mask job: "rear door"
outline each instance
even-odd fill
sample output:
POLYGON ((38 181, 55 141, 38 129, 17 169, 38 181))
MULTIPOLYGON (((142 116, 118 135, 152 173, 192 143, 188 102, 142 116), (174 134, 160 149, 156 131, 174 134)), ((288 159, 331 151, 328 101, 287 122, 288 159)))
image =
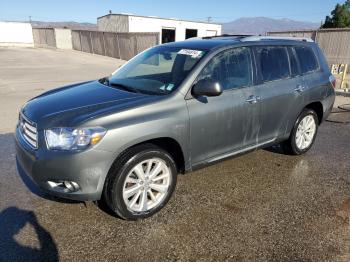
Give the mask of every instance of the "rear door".
POLYGON ((257 46, 256 51, 258 74, 260 83, 259 88, 259 92, 261 111, 261 123, 259 135, 259 143, 267 143, 288 135, 290 126, 295 122, 295 112, 299 112, 302 97, 297 89, 302 89, 304 84, 303 79, 300 75, 298 64, 293 53, 293 50, 286 46, 257 46))
POLYGON ((198 76, 196 81, 203 79, 210 79, 218 81, 222 86, 224 90, 220 96, 214 97, 198 97, 187 100, 187 104, 190 120, 190 131, 192 160, 193 164, 220 158, 237 150, 245 146, 253 144, 256 140, 255 127, 259 125, 259 107, 257 103, 245 101, 254 96, 256 91, 253 82, 252 56, 250 48, 242 47, 238 47, 221 52, 211 59, 198 76))
POLYGON ((315 50, 310 46, 295 46, 294 51, 299 62, 301 73, 303 76, 303 88, 299 91, 303 96, 305 100, 311 102, 323 100, 321 99, 326 96, 327 90, 329 83, 329 75, 325 74, 321 69, 320 64, 315 54, 316 50, 315 50))

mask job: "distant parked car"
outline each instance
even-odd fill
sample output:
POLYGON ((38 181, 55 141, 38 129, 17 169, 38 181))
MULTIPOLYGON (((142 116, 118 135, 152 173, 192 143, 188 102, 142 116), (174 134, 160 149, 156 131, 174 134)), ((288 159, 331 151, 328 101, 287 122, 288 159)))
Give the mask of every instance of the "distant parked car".
POLYGON ((125 219, 136 219, 148 217, 156 213, 167 203, 175 188, 178 173, 184 173, 239 154, 280 143, 286 152, 297 155, 307 152, 314 143, 319 125, 330 113, 335 97, 333 88, 335 84, 324 57, 318 46, 312 40, 263 37, 213 37, 161 45, 149 49, 138 55, 116 71, 113 75, 99 80, 76 84, 49 91, 27 102, 20 111, 19 122, 16 131, 17 158, 20 169, 30 175, 43 190, 55 196, 83 201, 103 199, 116 214, 125 219))

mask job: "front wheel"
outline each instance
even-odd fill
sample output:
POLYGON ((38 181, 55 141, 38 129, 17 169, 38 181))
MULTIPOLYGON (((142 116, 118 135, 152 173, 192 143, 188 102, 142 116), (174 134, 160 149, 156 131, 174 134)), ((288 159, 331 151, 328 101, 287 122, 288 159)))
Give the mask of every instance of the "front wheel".
POLYGON ((318 128, 318 117, 315 111, 311 109, 304 109, 297 119, 295 123, 292 131, 290 135, 289 139, 282 144, 286 152, 290 154, 299 155, 307 152, 312 146, 315 140, 317 134, 318 128))
POLYGON ((124 153, 116 162, 113 166, 108 178, 105 190, 105 196, 107 204, 116 214, 125 219, 133 220, 141 218, 145 218, 151 216, 160 210, 169 200, 176 186, 177 170, 176 165, 169 153, 154 145, 149 144, 135 147, 124 153))

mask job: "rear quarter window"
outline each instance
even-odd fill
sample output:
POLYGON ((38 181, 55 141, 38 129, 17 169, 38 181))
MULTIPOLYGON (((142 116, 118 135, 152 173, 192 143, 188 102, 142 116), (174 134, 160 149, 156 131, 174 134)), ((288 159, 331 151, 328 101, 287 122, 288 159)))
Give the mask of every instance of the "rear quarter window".
POLYGON ((309 72, 316 71, 319 67, 316 57, 312 49, 308 47, 294 47, 300 65, 301 71, 304 74, 309 72))
POLYGON ((277 80, 286 78, 290 76, 290 70, 288 56, 286 47, 257 47, 257 49, 259 60, 260 68, 262 79, 265 82, 277 80))

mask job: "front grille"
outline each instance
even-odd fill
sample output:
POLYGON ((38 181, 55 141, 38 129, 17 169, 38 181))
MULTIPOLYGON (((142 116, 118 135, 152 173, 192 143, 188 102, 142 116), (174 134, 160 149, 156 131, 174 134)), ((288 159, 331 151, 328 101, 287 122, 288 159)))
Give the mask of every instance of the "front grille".
POLYGON ((32 147, 36 149, 38 146, 38 141, 37 143, 38 138, 37 133, 37 127, 35 123, 31 121, 27 118, 21 113, 20 112, 19 121, 19 128, 22 135, 25 141, 32 147))

